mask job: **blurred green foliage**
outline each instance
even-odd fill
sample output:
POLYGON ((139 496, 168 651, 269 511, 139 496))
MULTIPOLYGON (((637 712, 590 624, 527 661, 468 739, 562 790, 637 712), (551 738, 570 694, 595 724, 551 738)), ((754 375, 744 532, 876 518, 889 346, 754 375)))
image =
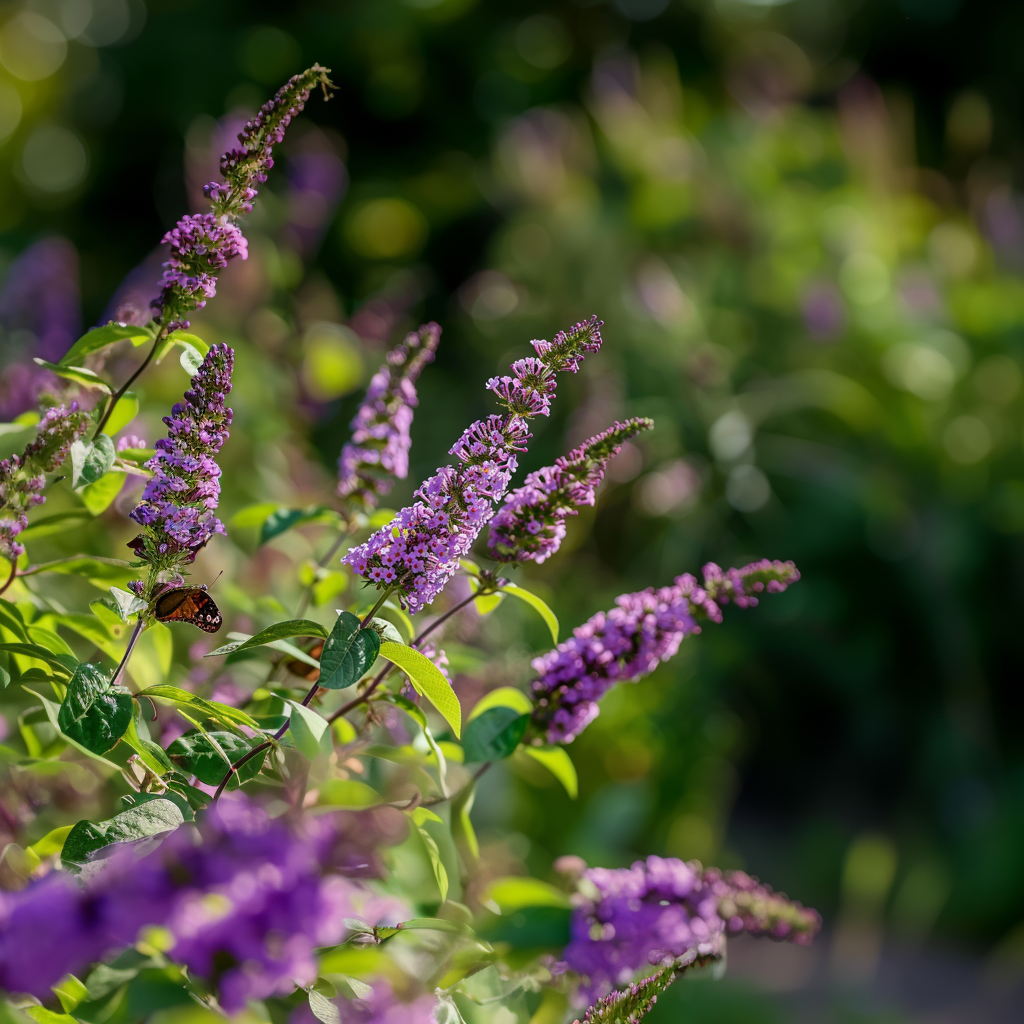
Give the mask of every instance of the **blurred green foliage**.
MULTIPOLYGON (((466 422, 490 407, 481 383, 526 342, 593 312, 605 319, 605 350, 566 389, 523 465, 532 470, 622 415, 652 415, 657 427, 616 460, 596 512, 580 515, 559 555, 525 574, 567 627, 610 605, 617 593, 663 582, 708 560, 735 565, 759 556, 795 559, 804 576, 797 588, 686 643, 678 659, 638 686, 614 690, 572 752, 582 783, 577 803, 528 758, 484 779, 475 808, 485 844, 512 830, 495 857, 545 873, 552 858, 571 851, 610 864, 657 852, 750 868, 840 923, 870 919, 909 940, 939 934, 990 947, 1024 919, 1024 787, 1016 578, 1024 555, 1024 221, 1018 192, 1020 67, 1011 43, 1022 16, 1015 4, 829 3, 662 2, 475 4, 470 0, 374 0, 277 6, 129 0, 51 3, 4 4, 0 34, 0 256, 8 266, 40 236, 67 236, 78 252, 83 325, 115 314, 109 298, 139 263, 156 280, 155 241, 196 198, 232 116, 254 109, 282 78, 315 59, 334 69, 336 100, 311 106, 249 223, 251 259, 225 273, 222 293, 192 325, 204 341, 236 344, 235 427, 225 453, 224 519, 257 501, 300 507, 326 501, 348 421, 387 338, 430 316, 446 327, 437 363, 422 377, 411 476, 431 473, 466 422), (286 176, 307 151, 343 158, 352 183, 339 205, 304 209, 286 176)), ((226 571, 218 597, 241 620, 292 607, 303 584, 291 564, 319 555, 316 528, 284 534, 260 548, 243 577, 234 570, 258 544, 241 519, 202 557, 198 573, 226 571)), ((527 676, 530 653, 545 649, 544 626, 508 601, 481 627, 502 657, 484 669, 447 644, 465 698, 527 676)), ((143 412, 131 428, 151 443, 185 379, 174 357, 145 380, 143 412)), ((32 797, 51 806, 38 834, 101 797, 71 779, 32 797)), ((34 545, 39 560, 103 547, 72 521, 34 545)), ((37 340, 28 327, 4 323, 3 360, 25 360, 37 340)), ((128 541, 131 484, 104 515, 111 539, 128 541)), ((39 590, 70 607, 97 592, 65 579, 39 590)), ((170 647, 153 633, 153 679, 172 674, 170 647)), ((341 573, 321 580, 317 602, 326 609, 347 584, 341 573)), ((74 496, 55 488, 45 513, 74 509, 74 496)), ((109 367, 122 380, 133 356, 127 343, 109 367)))

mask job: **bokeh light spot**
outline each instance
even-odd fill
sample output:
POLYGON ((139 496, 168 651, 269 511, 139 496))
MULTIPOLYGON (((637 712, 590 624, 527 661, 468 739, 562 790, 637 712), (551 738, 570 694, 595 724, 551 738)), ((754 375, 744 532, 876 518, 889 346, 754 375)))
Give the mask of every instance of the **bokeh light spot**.
POLYGON ((726 483, 726 497, 730 505, 739 512, 753 512, 763 507, 769 500, 771 493, 770 483, 764 473, 753 465, 741 465, 734 468, 730 473, 726 483))
POLYGON ((353 332, 337 324, 319 323, 311 326, 307 332, 304 340, 305 350, 301 373, 304 386, 310 396, 320 401, 329 401, 353 391, 362 381, 364 369, 359 343, 353 332))
POLYGON ((952 420, 947 426, 943 434, 944 447, 951 458, 962 465, 969 465, 979 462, 989 454, 992 448, 992 438, 990 430, 982 420, 974 416, 962 415, 952 420))
POLYGON ((7 82, 0 81, 0 141, 6 139, 17 127, 20 122, 22 114, 22 104, 20 96, 17 90, 7 82))
POLYGON ((1013 400, 1021 389, 1022 379, 1021 369, 1014 359, 1006 355, 997 354, 988 357, 980 363, 974 374, 974 385, 977 392, 983 399, 994 404, 1003 405, 1013 400))
POLYGON ((844 291, 851 301, 860 305, 870 305, 884 298, 888 291, 890 282, 888 269, 879 257, 871 253, 857 252, 847 258, 840 269, 839 280, 844 291))
POLYGON ((239 66, 250 76, 260 82, 273 84, 287 77, 301 61, 301 49, 295 38, 275 26, 257 26, 246 34, 239 48, 238 55, 239 66))
POLYGON ((14 16, 5 24, 0 32, 0 62, 14 76, 25 81, 37 81, 47 78, 60 68, 67 56, 67 43, 61 30, 49 20, 32 12, 25 11, 14 16))
POLYGON ((410 255, 419 250, 425 241, 428 233, 428 227, 425 217, 414 205, 400 198, 382 198, 365 202, 352 211, 345 222, 345 235, 351 247, 360 255, 374 259, 392 259, 410 255))
POLYGON ((29 184, 42 192, 55 193, 65 192, 75 187, 84 179, 88 166, 88 159, 84 145, 74 132, 56 125, 44 125, 35 129, 26 141, 22 156, 22 168, 29 184))
POLYGON ((516 48, 525 61, 535 67, 544 70, 551 70, 563 63, 567 58, 571 50, 571 40, 562 25, 551 17, 544 15, 537 15, 526 19, 516 28, 515 39, 516 48))

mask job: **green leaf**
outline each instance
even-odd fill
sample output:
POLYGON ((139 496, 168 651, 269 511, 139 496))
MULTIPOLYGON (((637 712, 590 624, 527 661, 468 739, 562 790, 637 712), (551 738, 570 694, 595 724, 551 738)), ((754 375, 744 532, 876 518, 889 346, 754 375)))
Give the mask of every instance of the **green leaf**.
POLYGON ((36 644, 9 642, 0 642, 0 650, 41 661, 45 663, 63 677, 70 677, 78 665, 77 659, 62 655, 56 655, 46 648, 36 644))
POLYGON ((108 395, 113 393, 109 384, 95 373, 87 368, 74 366, 62 366, 35 357, 34 362, 60 377, 74 381, 86 387, 99 390, 108 395))
POLYGON ((52 990, 58 997, 65 1012, 70 1014, 87 996, 86 986, 78 978, 71 974, 67 974, 56 984, 52 986, 52 990))
POLYGON ((123 654, 123 644, 113 637, 110 632, 96 616, 80 614, 64 613, 57 618, 60 624, 70 629, 87 640, 117 663, 123 654))
POLYGON ((21 532, 19 539, 30 537, 36 538, 66 532, 73 520, 88 520, 93 518, 93 514, 86 509, 75 509, 43 517, 32 522, 21 532))
POLYGON ((570 798, 576 799, 578 795, 578 776, 574 765, 568 753, 564 748, 559 746, 544 747, 524 746, 523 752, 547 768, 564 787, 570 798))
POLYGON ((58 1013, 40 1005, 32 1005, 25 1008, 23 1012, 37 1024, 78 1024, 76 1018, 66 1013, 58 1013))
POLYGON ((76 489, 97 481, 111 469, 116 452, 113 441, 107 434, 102 434, 93 441, 88 442, 80 440, 74 442, 71 446, 70 452, 72 464, 72 487, 76 489))
POLYGON ((559 625, 557 618, 551 609, 541 598, 529 591, 512 583, 506 583, 502 589, 503 593, 510 595, 528 604, 536 610, 544 620, 550 631, 554 645, 558 645, 559 625))
POLYGON ((467 763, 500 760, 508 757, 513 753, 525 734, 530 715, 523 714, 512 708, 499 706, 490 708, 469 721, 462 739, 467 763))
POLYGON ((84 662, 78 666, 68 685, 66 695, 58 713, 57 720, 61 732, 96 754, 102 754, 111 749, 124 734, 132 720, 134 708, 130 693, 121 687, 111 687, 109 675, 98 666, 84 662))
POLYGON ((290 700, 286 702, 291 706, 290 727, 289 729, 296 747, 307 759, 312 760, 321 754, 330 754, 333 750, 332 736, 329 723, 317 712, 297 702, 290 700))
POLYGON ((470 814, 475 798, 475 784, 472 783, 465 787, 453 801, 451 811, 453 837, 465 860, 469 863, 475 862, 479 857, 479 843, 472 824, 470 814))
POLYGON ((139 411, 140 403, 137 395, 130 391, 123 394, 110 414, 103 429, 103 433, 112 436, 116 434, 136 417, 139 411))
POLYGON ((534 705, 526 693, 514 687, 499 687, 486 693, 474 706, 469 716, 470 721, 489 709, 500 706, 514 709, 520 714, 532 714, 534 705))
POLYGON ((227 727, 242 725, 252 729, 259 729, 258 723, 244 711, 219 702, 207 700, 181 688, 167 684, 156 684, 138 692, 136 696, 162 699, 190 708, 200 715, 205 716, 227 727))
POLYGON ((175 769, 175 765, 171 762, 163 748, 150 740, 142 738, 139 734, 134 716, 121 740, 136 752, 147 769, 158 776, 163 776, 175 769))
MULTIPOLYGON (((371 629, 360 629, 360 619, 348 611, 342 611, 323 647, 320 660, 321 674, 318 685, 330 689, 343 689, 355 683, 373 664, 382 648, 379 636, 371 629)), ((391 644, 392 648, 402 645, 391 644)))
POLYGON ((67 836, 74 826, 63 826, 52 830, 40 839, 27 848, 41 860, 61 851, 67 836))
POLYGON ((493 902, 499 906, 503 915, 514 913, 524 907, 545 906, 565 908, 571 907, 571 901, 568 894, 541 880, 525 876, 508 876, 495 879, 486 888, 482 898, 484 902, 493 902))
POLYGON ((60 361, 60 366, 72 366, 85 356, 122 340, 130 339, 135 343, 151 338, 153 334, 147 328, 128 324, 112 322, 105 325, 91 329, 72 346, 60 361))
POLYGON ((446 900, 449 884, 446 870, 442 862, 437 843, 425 828, 419 827, 417 829, 427 853, 441 896, 442 903, 446 900))
POLYGON ((244 641, 238 641, 225 645, 210 653, 205 657, 221 656, 265 645, 275 640, 298 636, 307 636, 325 638, 329 636, 327 629, 318 623, 307 619, 298 619, 277 623, 262 630, 244 641))
POLYGON ((10 674, 4 666, 0 666, 0 690, 6 689, 10 682, 10 674))
POLYGON ((340 519, 338 513, 326 506, 318 505, 300 509, 277 507, 263 520, 260 532, 260 545, 294 527, 314 522, 337 523, 340 519))
POLYGON ((52 572, 74 575, 82 577, 101 590, 106 590, 112 586, 126 587, 128 581, 137 578, 138 574, 127 561, 99 556, 76 555, 33 566, 33 574, 52 572))
POLYGON ((324 1024, 340 1024, 341 1020, 340 1011, 338 1005, 326 996, 316 990, 311 988, 308 993, 309 1008, 313 1015, 324 1024))
MULTIPOLYGON (((207 733, 195 732, 186 733, 170 744, 166 752, 173 761, 186 771, 208 785, 218 785, 231 765, 257 744, 233 733, 220 731, 207 733)), ((255 777, 262 767, 266 755, 264 751, 245 762, 228 784, 228 789, 233 789, 255 777)))
POLYGON ((381 795, 367 784, 356 780, 329 779, 320 784, 319 789, 318 804, 344 808, 358 809, 378 805, 381 801, 381 795))
POLYGON ((380 655, 399 667, 407 675, 416 691, 427 697, 452 728, 458 738, 461 734, 461 706, 449 682, 433 662, 413 648, 398 644, 387 642, 380 645, 380 655))
POLYGON ((170 800, 158 798, 144 802, 126 810, 106 821, 96 823, 86 820, 78 822, 65 839, 61 855, 62 865, 71 870, 79 869, 91 859, 96 852, 116 844, 133 843, 172 832, 185 822, 179 807, 170 800))
POLYGON ((95 516, 100 514, 108 508, 118 496, 126 478, 127 474, 122 472, 108 472, 99 479, 83 487, 79 492, 81 498, 87 510, 95 516))
POLYGON ((228 524, 230 530, 255 528, 260 527, 269 515, 279 508, 277 504, 264 502, 245 507, 233 515, 228 524))
POLYGON ((375 629, 382 642, 390 642, 405 645, 405 642, 400 631, 393 623, 387 620, 379 618, 373 618, 369 624, 369 628, 375 629))
POLYGON ((110 591, 123 621, 127 623, 130 618, 146 608, 145 600, 132 592, 111 586, 110 591))
POLYGON ((494 611, 504 599, 504 594, 500 592, 495 592, 476 597, 474 600, 474 605, 479 615, 484 616, 494 611))
POLYGON ((89 758, 102 764, 114 772, 120 772, 120 766, 110 761, 86 747, 70 736, 62 735, 58 721, 58 716, 61 706, 27 687, 21 687, 40 702, 44 713, 56 733, 61 735, 62 740, 89 758))

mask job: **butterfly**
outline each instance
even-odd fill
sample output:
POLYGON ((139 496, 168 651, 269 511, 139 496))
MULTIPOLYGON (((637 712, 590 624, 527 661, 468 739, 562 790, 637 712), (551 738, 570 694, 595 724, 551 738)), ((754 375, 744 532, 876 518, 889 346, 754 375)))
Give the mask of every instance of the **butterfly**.
POLYGON ((186 622, 210 633, 218 631, 223 623, 223 618, 215 602, 206 590, 205 586, 184 586, 167 591, 156 598, 153 608, 155 618, 161 622, 186 622))

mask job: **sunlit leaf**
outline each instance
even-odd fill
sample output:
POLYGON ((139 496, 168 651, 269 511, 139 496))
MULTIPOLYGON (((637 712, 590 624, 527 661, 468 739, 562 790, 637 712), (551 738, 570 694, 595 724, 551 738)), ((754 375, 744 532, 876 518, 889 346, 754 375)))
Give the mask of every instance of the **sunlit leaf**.
POLYGON ((97 823, 85 820, 76 824, 66 838, 63 847, 61 857, 64 866, 72 870, 79 869, 99 851, 115 844, 136 843, 171 833, 185 822, 179 806, 170 800, 157 798, 147 801, 122 812, 109 820, 97 823))
POLYGON ((441 897, 442 903, 447 897, 449 882, 447 872, 442 862, 437 843, 424 827, 420 827, 416 829, 420 836, 427 854, 441 897))
POLYGON ((570 798, 576 799, 578 795, 578 777, 574 764, 565 748, 557 746, 545 747, 523 746, 522 751, 549 770, 564 787, 570 798))
POLYGON ((320 784, 319 789, 318 804, 356 809, 373 806, 381 802, 381 795, 370 786, 358 780, 329 779, 320 784))
POLYGON ((99 390, 108 395, 113 394, 111 386, 94 372, 83 367, 54 364, 39 358, 34 358, 34 362, 58 376, 75 382, 88 388, 99 390))
POLYGON ((548 627, 554 644, 558 645, 559 629, 559 622, 551 609, 541 598, 529 591, 512 583, 506 583, 502 589, 503 593, 510 595, 528 604, 538 612, 548 627))
POLYGON ((566 908, 572 906, 569 894, 553 886, 538 879, 526 876, 507 876, 494 879, 483 892, 482 902, 492 902, 499 906, 503 914, 510 914, 525 907, 534 906, 548 906, 566 908))
POLYGON ((334 750, 329 722, 314 710, 295 701, 288 700, 291 710, 289 731, 297 749, 308 759, 312 760, 321 754, 329 754, 334 750))
POLYGON ((193 710, 197 715, 204 716, 229 727, 242 725, 252 729, 258 729, 258 723, 244 711, 216 701, 207 700, 179 687, 166 684, 157 684, 140 691, 136 696, 162 699, 193 710))
POLYGON ((449 682, 435 664, 414 648, 387 642, 380 645, 380 655, 399 667, 408 677, 417 691, 427 697, 449 724, 457 737, 461 735, 461 706, 449 682))
POLYGON ((73 366, 85 356, 122 340, 131 340, 135 343, 140 343, 153 337, 152 332, 144 327, 113 322, 92 329, 74 343, 60 361, 61 366, 73 366))
POLYGON ((72 468, 72 487, 77 488, 83 487, 100 479, 110 470, 116 453, 113 441, 108 435, 102 434, 93 441, 78 440, 71 445, 70 452, 72 468))
POLYGON ((307 636, 327 639, 329 635, 327 628, 316 622, 305 618, 277 623, 262 630, 244 641, 236 641, 221 647, 205 656, 210 657, 226 655, 268 644, 272 641, 298 636, 307 636))
POLYGON ((491 708, 501 706, 514 709, 520 714, 532 714, 534 705, 526 693, 514 687, 499 687, 486 693, 474 706, 469 716, 470 721, 491 708))
POLYGON ((66 695, 58 711, 57 722, 62 733, 96 754, 102 754, 111 749, 125 732, 132 720, 134 706, 129 692, 121 687, 111 687, 109 674, 96 665, 84 663, 78 666, 68 685, 66 695))
MULTIPOLYGON (((227 772, 231 764, 239 759, 257 744, 233 733, 220 731, 207 733, 195 732, 186 733, 168 746, 167 753, 172 761, 207 785, 218 785, 227 772)), ((262 751, 243 763, 230 781, 227 788, 233 789, 255 777, 263 766, 267 751, 262 751)))
POLYGON ((103 433, 112 436, 116 435, 121 429, 127 425, 137 416, 140 406, 139 397, 130 391, 122 395, 107 420, 103 428, 103 433))

